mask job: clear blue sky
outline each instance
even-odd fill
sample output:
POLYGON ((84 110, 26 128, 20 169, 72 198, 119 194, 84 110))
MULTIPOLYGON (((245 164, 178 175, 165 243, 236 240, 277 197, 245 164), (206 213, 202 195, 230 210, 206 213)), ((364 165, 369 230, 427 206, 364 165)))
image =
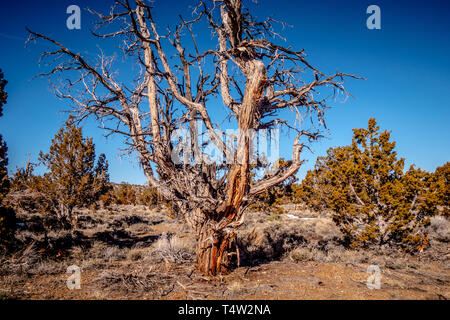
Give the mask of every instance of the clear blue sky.
MULTIPOLYGON (((302 1, 283 0, 271 1, 260 0, 255 13, 260 17, 271 15, 292 25, 283 34, 293 48, 305 48, 311 63, 328 73, 340 71, 366 77, 365 81, 350 80, 345 87, 355 96, 344 102, 334 102, 326 117, 330 135, 312 146, 315 154, 304 154, 308 161, 298 173, 300 178, 313 166, 317 156, 324 155, 328 147, 350 144, 353 128, 365 127, 370 117, 376 117, 382 129, 390 129, 396 142, 399 155, 407 159, 407 166, 412 163, 430 172, 450 159, 450 126, 450 1, 391 1, 367 0, 337 1, 332 0, 302 1), (366 25, 366 7, 376 3, 381 9, 381 30, 367 30, 366 25)), ((76 51, 93 55, 98 53, 97 45, 103 46, 101 40, 92 38, 89 33, 94 18, 83 9, 88 7, 107 13, 112 1, 102 0, 81 1, 54 0, 49 1, 2 1, 0 5, 0 66, 7 80, 8 103, 4 107, 4 115, 0 120, 0 131, 9 146, 10 173, 14 172, 16 167, 24 165, 29 151, 34 162, 40 150, 47 151, 52 138, 68 116, 60 111, 68 108, 67 101, 58 100, 50 91, 46 78, 30 80, 34 75, 47 69, 37 66, 38 55, 45 47, 38 44, 25 48, 26 32, 24 26, 57 39, 76 51), (66 25, 66 9, 71 3, 82 7, 82 30, 67 30, 66 25)), ((111 180, 116 182, 145 183, 145 178, 133 156, 120 157, 121 137, 111 137, 106 140, 93 121, 84 122, 84 135, 94 137, 97 153, 105 152, 110 163, 111 180)), ((179 12, 187 15, 190 1, 171 1, 155 0, 155 19, 164 25, 171 24, 179 12)), ((282 143, 281 155, 288 158, 291 153, 290 145, 282 143)))

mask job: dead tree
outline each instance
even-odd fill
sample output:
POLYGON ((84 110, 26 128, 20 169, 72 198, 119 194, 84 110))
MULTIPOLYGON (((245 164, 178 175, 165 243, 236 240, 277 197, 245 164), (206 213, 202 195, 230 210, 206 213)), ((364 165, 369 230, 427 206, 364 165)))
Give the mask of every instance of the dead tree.
POLYGON ((243 222, 245 209, 252 197, 281 182, 297 172, 302 163, 299 155, 308 143, 320 137, 324 126, 324 113, 327 106, 326 99, 317 99, 320 95, 317 89, 327 89, 348 95, 342 84, 345 77, 357 78, 343 73, 327 75, 308 63, 303 50, 298 51, 276 44, 277 39, 285 40, 275 31, 276 20, 257 21, 239 0, 201 2, 194 8, 191 21, 179 16, 179 25, 162 33, 152 16, 153 9, 142 0, 116 1, 109 14, 94 13, 99 19, 97 27, 92 33, 98 38, 115 38, 122 46, 123 53, 138 66, 135 80, 125 83, 119 81, 113 58, 101 54, 96 63, 49 37, 29 30, 31 40, 46 41, 52 49, 43 53, 42 58, 52 60, 52 69, 42 75, 52 76, 64 74, 64 80, 53 88, 58 96, 70 100, 73 106, 72 113, 79 120, 91 116, 96 117, 104 130, 125 136, 130 148, 136 152, 150 185, 156 188, 162 196, 171 201, 197 235, 196 251, 198 268, 202 273, 214 275, 229 270, 234 251, 236 230, 243 222), (270 130, 278 126, 296 131, 291 164, 285 168, 275 171, 250 185, 251 131, 270 130), (227 142, 226 133, 211 119, 210 114, 220 97, 229 113, 228 117, 239 129, 235 144, 227 142), (213 163, 203 161, 205 144, 199 143, 199 122, 207 130, 209 139, 228 161, 213 163), (173 151, 179 144, 172 139, 175 132, 184 126, 189 133, 190 153, 185 150, 181 164, 174 160, 173 151), (205 43, 198 43, 196 32, 200 29, 212 33, 215 43, 205 50, 200 49, 205 43), (279 118, 280 111, 292 110, 297 119, 310 119, 313 125, 303 128, 299 121, 279 118))

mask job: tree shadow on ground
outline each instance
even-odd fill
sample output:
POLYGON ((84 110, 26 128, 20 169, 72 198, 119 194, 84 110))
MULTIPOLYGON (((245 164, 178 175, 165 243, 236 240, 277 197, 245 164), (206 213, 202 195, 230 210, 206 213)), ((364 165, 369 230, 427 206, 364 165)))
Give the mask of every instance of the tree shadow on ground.
POLYGON ((258 244, 248 243, 242 239, 238 239, 237 243, 240 254, 240 267, 252 267, 278 260, 282 258, 284 254, 296 247, 307 245, 308 242, 306 238, 300 235, 291 234, 284 237, 277 237, 273 238, 269 233, 265 233, 265 240, 258 244))
POLYGON ((159 221, 148 221, 138 216, 130 216, 119 219, 118 227, 114 223, 112 229, 96 232, 92 235, 88 235, 84 232, 102 221, 91 217, 87 215, 79 215, 77 222, 77 229, 73 230, 68 230, 61 227, 56 218, 50 215, 29 215, 18 220, 18 229, 30 232, 22 236, 22 240, 17 240, 15 247, 19 249, 32 243, 43 256, 52 257, 63 257, 69 254, 71 249, 78 247, 88 249, 96 242, 102 242, 110 246, 114 246, 120 248, 130 248, 136 245, 141 246, 149 246, 160 236, 154 235, 150 235, 138 236, 124 230, 123 224, 131 225, 141 223, 153 225, 159 221))
POLYGON ((119 230, 109 230, 95 233, 93 236, 93 241, 100 241, 111 246, 116 246, 119 248, 130 248, 138 244, 143 245, 151 245, 160 236, 156 235, 135 236, 126 231, 118 229, 119 230))

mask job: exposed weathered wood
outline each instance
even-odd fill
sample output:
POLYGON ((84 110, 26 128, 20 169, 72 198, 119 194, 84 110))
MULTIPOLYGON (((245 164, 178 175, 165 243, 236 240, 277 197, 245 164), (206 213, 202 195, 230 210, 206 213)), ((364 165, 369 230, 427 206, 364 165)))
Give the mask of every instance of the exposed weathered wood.
POLYGON ((123 44, 124 54, 135 61, 140 70, 134 82, 125 84, 117 80, 112 69, 114 59, 101 55, 97 65, 47 36, 29 30, 31 40, 43 40, 55 49, 43 53, 42 59, 53 59, 54 68, 42 75, 52 76, 63 73, 70 77, 78 70, 79 78, 73 78, 62 87, 55 86, 55 93, 62 98, 69 99, 73 104, 72 112, 80 121, 90 115, 99 119, 102 127, 110 133, 121 134, 126 138, 130 151, 136 151, 148 181, 164 197, 171 200, 178 212, 197 233, 197 259, 199 270, 207 274, 217 274, 229 270, 236 230, 244 221, 245 209, 252 197, 285 180, 297 172, 302 163, 300 156, 306 142, 320 138, 320 126, 324 125, 325 100, 317 100, 316 88, 327 87, 347 94, 343 86, 343 78, 355 76, 340 73, 326 75, 307 62, 303 50, 297 51, 274 43, 279 36, 273 26, 274 20, 259 21, 244 10, 244 4, 239 0, 200 2, 194 11, 193 19, 189 21, 180 16, 180 22, 174 30, 162 35, 152 15, 152 9, 142 0, 134 0, 133 5, 127 0, 118 2, 108 15, 93 12, 99 17, 99 24, 93 35, 102 38, 115 38, 123 44), (278 125, 297 132, 290 165, 274 174, 250 184, 252 134, 259 129, 274 129, 278 125), (210 103, 219 94, 239 130, 235 149, 223 138, 221 129, 212 122, 210 114, 213 110, 210 103), (202 146, 198 140, 198 122, 205 126, 211 141, 224 156, 233 158, 224 163, 204 163, 202 146), (185 154, 184 163, 174 161, 172 153, 177 146, 171 139, 177 129, 189 127, 189 144, 193 155, 185 154), (218 45, 200 52, 193 27, 200 21, 208 23, 218 45), (276 118, 278 111, 291 109, 299 119, 309 118, 317 123, 319 128, 307 131, 300 123, 276 118), (104 25, 119 26, 116 32, 101 33, 104 25), (315 77, 309 83, 301 77, 308 71, 315 77), (174 48, 176 53, 175 59, 168 55, 174 48), (190 47, 184 44, 191 40, 190 47))

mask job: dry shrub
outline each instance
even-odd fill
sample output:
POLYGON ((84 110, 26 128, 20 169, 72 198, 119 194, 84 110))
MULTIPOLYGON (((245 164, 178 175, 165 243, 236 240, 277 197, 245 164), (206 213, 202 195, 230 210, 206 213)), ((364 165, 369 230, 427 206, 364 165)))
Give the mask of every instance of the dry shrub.
POLYGON ((429 229, 431 232, 431 236, 435 239, 442 242, 450 242, 450 221, 446 218, 443 216, 435 216, 431 218, 430 219, 430 224, 429 229))
POLYGON ((87 257, 99 259, 104 261, 105 262, 113 262, 123 260, 126 258, 126 252, 125 254, 126 249, 121 249, 117 247, 112 246, 108 246, 104 244, 100 243, 94 243, 92 247, 89 251, 89 255, 87 257))
POLYGON ((136 223, 138 224, 134 224, 127 228, 127 230, 133 233, 146 233, 152 230, 150 226, 149 228, 149 225, 145 223, 136 223))
POLYGON ((312 260, 312 252, 307 248, 295 248, 289 253, 289 257, 292 261, 297 262, 304 262, 312 260))
POLYGON ((62 272, 62 266, 60 262, 46 259, 43 259, 40 255, 35 244, 31 244, 21 250, 9 255, 4 255, 0 257, 0 275, 24 275, 28 276, 35 275, 48 275, 62 272))
POLYGON ((162 262, 181 263, 193 260, 194 254, 194 250, 195 246, 193 242, 186 238, 180 238, 176 235, 169 233, 163 233, 159 238, 153 245, 154 251, 150 252, 149 258, 150 258, 156 262, 162 262))
POLYGON ((297 230, 290 225, 283 224, 283 223, 276 222, 265 225, 263 224, 259 224, 251 229, 245 229, 240 232, 237 240, 239 247, 241 250, 241 263, 246 264, 254 264, 260 262, 272 260, 280 258, 284 253, 289 251, 293 248, 306 242, 305 238, 299 234, 297 230))
POLYGON ((133 248, 129 250, 127 254, 127 260, 136 261, 143 259, 148 251, 148 249, 137 248, 133 248))
POLYGON ((16 252, 10 255, 4 255, 0 257, 0 274, 5 275, 13 273, 16 274, 23 274, 28 272, 32 267, 39 259, 36 247, 33 243, 22 250, 16 252))
POLYGON ((8 194, 5 199, 5 203, 14 208, 19 212, 47 213, 52 211, 52 204, 50 200, 42 194, 34 191, 30 188, 22 191, 14 191, 8 194))
POLYGON ((342 238, 342 234, 337 226, 333 223, 331 219, 323 218, 316 218, 313 220, 309 220, 305 221, 302 225, 302 230, 314 230, 314 238, 317 238, 323 241, 329 242, 334 240, 338 240, 342 238), (309 228, 309 224, 312 224, 313 228, 311 229, 309 228))
POLYGON ((394 260, 393 258, 388 257, 378 256, 373 252, 369 250, 359 250, 345 249, 344 247, 335 245, 322 247, 317 247, 317 245, 310 244, 306 246, 297 247, 290 251, 286 256, 289 260, 299 263, 309 261, 313 261, 325 263, 338 263, 363 264, 367 263, 376 264, 380 266, 385 266, 394 269, 394 268, 399 269, 403 267, 403 262, 394 260))
POLYGON ((249 291, 248 287, 247 289, 245 284, 240 281, 236 281, 235 279, 228 287, 227 285, 227 296, 231 298, 237 298, 248 293, 249 291))

